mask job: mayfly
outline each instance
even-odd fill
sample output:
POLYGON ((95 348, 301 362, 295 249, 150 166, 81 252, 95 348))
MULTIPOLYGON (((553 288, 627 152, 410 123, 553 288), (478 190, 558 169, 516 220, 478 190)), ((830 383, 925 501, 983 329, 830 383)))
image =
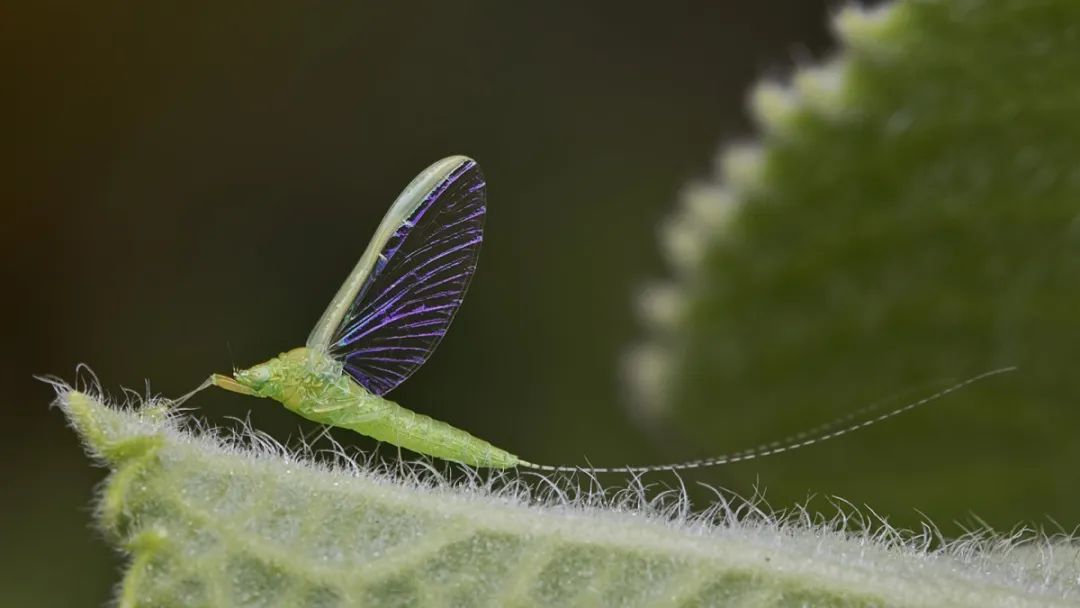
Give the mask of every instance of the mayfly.
POLYGON ((451 425, 414 412, 384 397, 426 362, 452 322, 474 273, 483 236, 486 207, 484 178, 476 162, 464 156, 452 156, 436 162, 419 174, 401 193, 382 220, 368 246, 302 346, 247 369, 235 371, 233 377, 216 374, 178 402, 211 385, 242 394, 276 400, 290 410, 312 421, 353 431, 416 452, 477 467, 503 468, 524 467, 545 470, 582 470, 596 472, 639 472, 688 469, 751 459, 802 447, 834 437, 904 412, 988 376, 1010 371, 1006 368, 988 372, 893 411, 835 430, 836 424, 819 427, 815 436, 802 435, 756 449, 693 462, 635 467, 563 467, 533 464, 451 425))

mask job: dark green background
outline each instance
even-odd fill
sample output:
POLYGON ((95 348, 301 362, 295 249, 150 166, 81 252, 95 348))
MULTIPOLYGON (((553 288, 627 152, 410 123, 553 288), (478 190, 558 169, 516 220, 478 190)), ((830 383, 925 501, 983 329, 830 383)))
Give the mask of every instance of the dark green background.
MULTIPOLYGON (((538 462, 612 464, 660 461, 745 447, 781 432, 766 419, 742 445, 675 446, 629 421, 619 380, 618 361, 639 335, 632 298, 646 281, 666 273, 658 252, 656 224, 670 213, 680 185, 708 174, 718 144, 752 134, 743 110, 746 89, 758 76, 780 76, 830 49, 824 3, 795 0, 618 4, 555 7, 498 2, 384 6, 380 3, 110 3, 42 2, 4 9, 1 61, 6 64, 2 246, 5 319, 5 446, 0 567, 5 574, 0 605, 82 606, 103 604, 118 576, 118 561, 91 525, 91 491, 103 472, 90 466, 58 411, 46 408, 52 392, 29 378, 36 372, 72 377, 77 362, 89 363, 111 393, 127 386, 177 396, 213 372, 258 361, 301 343, 391 202, 418 170, 445 154, 466 153, 480 161, 489 181, 489 217, 480 267, 466 304, 436 356, 393 396, 407 406, 453 423, 538 462)), ((312 428, 271 403, 208 391, 191 404, 215 423, 244 416, 282 440, 312 428)), ((845 467, 878 468, 874 453, 846 454, 842 441, 781 458, 768 469, 782 472, 784 458, 834 467, 840 488, 845 467)), ((689 478, 750 493, 755 464, 697 472, 689 478)), ((808 487, 781 475, 756 481, 783 497, 836 493, 836 488, 808 487)), ((843 498, 874 506, 877 487, 844 488, 843 498)), ((911 426, 878 431, 880 438, 919 445, 911 426)), ((1011 521, 1037 520, 1046 514, 1017 508, 1011 521)), ((878 398, 913 388, 880 385, 878 398)), ((741 404, 720 402, 735 417, 745 416, 741 404)), ((889 515, 915 522, 912 509, 889 515)), ((944 505, 958 499, 935 487, 944 505)), ((976 455, 954 467, 978 467, 976 455)))

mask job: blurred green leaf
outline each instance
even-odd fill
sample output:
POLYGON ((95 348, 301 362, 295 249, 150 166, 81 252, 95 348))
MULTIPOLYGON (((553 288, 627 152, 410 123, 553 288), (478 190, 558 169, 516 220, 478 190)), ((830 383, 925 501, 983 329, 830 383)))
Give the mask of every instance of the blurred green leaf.
POLYGON ((1051 515, 1066 523, 1080 518, 1080 486, 1072 482, 1080 450, 1073 437, 1080 424, 1080 377, 1071 370, 1080 356, 1080 125, 1080 4, 1066 0, 905 0, 874 9, 847 8, 834 21, 844 48, 832 61, 798 70, 789 84, 763 84, 751 99, 761 129, 760 143, 730 148, 722 157, 717 179, 687 189, 681 210, 663 232, 674 276, 646 295, 644 309, 654 331, 634 360, 643 419, 687 438, 700 454, 729 450, 797 431, 892 394, 892 402, 914 399, 948 382, 1001 366, 1018 365, 1020 372, 963 391, 925 410, 828 445, 803 452, 804 457, 775 459, 732 470, 730 482, 764 481, 774 501, 798 499, 808 490, 860 500, 861 493, 874 496, 873 507, 911 522, 916 508, 946 522, 975 514, 1001 526, 1051 515))

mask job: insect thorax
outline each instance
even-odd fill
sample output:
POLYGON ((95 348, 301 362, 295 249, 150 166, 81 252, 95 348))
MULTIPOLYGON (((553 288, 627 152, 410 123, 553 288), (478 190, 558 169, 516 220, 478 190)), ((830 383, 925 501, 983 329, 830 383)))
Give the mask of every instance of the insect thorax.
POLYGON ((281 355, 273 361, 275 390, 267 396, 279 401, 289 409, 306 417, 312 417, 311 412, 330 403, 334 403, 352 396, 352 387, 343 372, 342 365, 327 354, 305 347, 299 347, 281 355))

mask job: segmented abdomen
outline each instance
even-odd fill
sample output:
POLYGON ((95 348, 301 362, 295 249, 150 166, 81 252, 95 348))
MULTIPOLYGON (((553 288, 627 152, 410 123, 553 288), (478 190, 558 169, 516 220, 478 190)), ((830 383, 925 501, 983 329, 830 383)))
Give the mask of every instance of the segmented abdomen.
POLYGON ((379 416, 369 421, 349 424, 347 428, 381 441, 400 446, 413 451, 477 467, 507 468, 517 466, 520 460, 514 455, 451 425, 411 411, 391 401, 374 397, 383 403, 377 406, 381 411, 379 416))

